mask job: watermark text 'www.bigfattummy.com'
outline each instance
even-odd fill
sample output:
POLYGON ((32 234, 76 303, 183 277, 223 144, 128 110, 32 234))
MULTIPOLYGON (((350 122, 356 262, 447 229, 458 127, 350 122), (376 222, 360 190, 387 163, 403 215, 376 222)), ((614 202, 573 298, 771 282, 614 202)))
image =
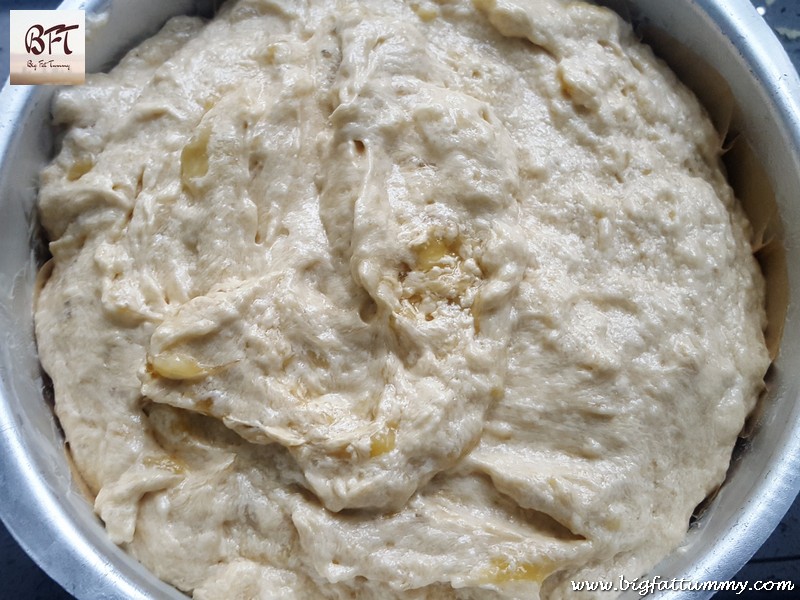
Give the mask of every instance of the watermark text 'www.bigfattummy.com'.
POLYGON ((793 581, 707 581, 699 582, 686 579, 664 579, 660 577, 628 579, 622 575, 615 581, 602 580, 594 581, 570 581, 572 591, 603 592, 621 592, 630 591, 635 592, 642 596, 664 591, 678 591, 682 592, 699 591, 728 591, 740 594, 749 591, 793 591, 795 587, 793 581))

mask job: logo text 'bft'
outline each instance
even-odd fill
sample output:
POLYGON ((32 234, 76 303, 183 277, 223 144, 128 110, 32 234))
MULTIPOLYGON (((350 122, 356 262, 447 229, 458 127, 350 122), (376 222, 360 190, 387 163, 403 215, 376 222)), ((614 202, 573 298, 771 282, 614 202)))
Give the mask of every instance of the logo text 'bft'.
POLYGON ((11 85, 51 84, 70 85, 84 82, 85 76, 85 13, 81 10, 13 10, 9 12, 10 36, 10 81, 11 85))
POLYGON ((43 26, 39 24, 35 24, 28 29, 25 36, 25 45, 26 51, 37 56, 42 54, 45 50, 45 43, 44 36, 47 36, 47 53, 53 55, 53 44, 61 43, 64 55, 70 55, 73 53, 68 44, 68 37, 69 31, 79 29, 79 24, 72 25, 60 24, 51 27, 45 30, 43 26), (60 34, 64 34, 62 38, 60 34))

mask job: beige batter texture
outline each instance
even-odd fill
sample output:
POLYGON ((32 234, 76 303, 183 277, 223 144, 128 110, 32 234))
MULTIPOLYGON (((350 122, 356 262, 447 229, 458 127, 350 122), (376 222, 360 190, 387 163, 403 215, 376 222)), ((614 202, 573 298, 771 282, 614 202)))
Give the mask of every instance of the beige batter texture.
POLYGON ((747 223, 719 166, 721 140, 696 100, 611 11, 580 2, 549 0, 245 0, 227 3, 212 21, 179 17, 127 55, 115 69, 57 94, 54 122, 66 130, 61 151, 41 176, 40 218, 51 240, 53 271, 37 302, 36 329, 42 363, 54 382, 57 411, 72 454, 111 538, 163 579, 203 600, 241 598, 407 599, 576 598, 569 581, 638 577, 681 542, 694 508, 723 481, 737 435, 760 393, 769 360, 764 342, 763 282, 749 244, 747 223))

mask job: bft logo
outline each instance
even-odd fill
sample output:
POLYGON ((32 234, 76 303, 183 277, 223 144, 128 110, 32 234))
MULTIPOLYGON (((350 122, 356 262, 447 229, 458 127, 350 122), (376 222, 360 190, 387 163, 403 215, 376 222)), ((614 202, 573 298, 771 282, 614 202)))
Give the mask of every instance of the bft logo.
POLYGON ((65 85, 81 83, 85 80, 85 12, 80 10, 71 10, 21 11, 11 10, 10 15, 10 81, 11 85, 24 84, 58 84, 65 85))
POLYGON ((75 30, 80 28, 78 24, 73 25, 59 24, 45 30, 43 26, 39 24, 35 24, 28 29, 25 38, 25 43, 26 51, 35 55, 40 55, 44 52, 46 47, 49 55, 53 55, 53 45, 60 43, 66 56, 73 53, 68 44, 68 35, 71 30, 75 30), (47 45, 45 47, 45 36, 46 36, 47 45))

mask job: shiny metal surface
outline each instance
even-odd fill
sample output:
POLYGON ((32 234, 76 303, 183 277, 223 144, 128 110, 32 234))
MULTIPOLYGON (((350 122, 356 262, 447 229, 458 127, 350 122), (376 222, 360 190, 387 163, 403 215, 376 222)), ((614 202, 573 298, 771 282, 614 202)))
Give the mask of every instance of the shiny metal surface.
MULTIPOLYGON (((181 593, 159 581, 107 539, 103 527, 71 477, 60 432, 42 395, 43 386, 33 343, 31 309, 35 275, 30 241, 37 172, 52 154, 52 139, 48 125, 52 87, 6 87, 0 94, 0 311, 0 517, 28 553, 55 579, 79 599, 185 598, 181 593)), ((798 298, 800 278, 800 82, 783 49, 747 0, 610 0, 606 3, 629 13, 634 20, 656 25, 705 58, 728 82, 744 114, 747 137, 764 164, 774 187, 782 221, 789 268, 790 298, 798 298)), ((780 520, 800 487, 800 306, 793 300, 789 307, 783 344, 772 375, 767 405, 749 445, 733 466, 727 482, 697 527, 691 530, 683 546, 663 561, 648 575, 697 581, 728 579, 751 557, 780 520)), ((84 2, 68 0, 63 8, 85 8, 89 14, 108 11, 108 21, 87 39, 87 71, 98 70, 113 63, 127 48, 156 31, 169 15, 193 11, 192 1, 99 0, 84 2)), ((686 593, 668 592, 662 598, 709 598, 710 592, 686 593)), ((631 591, 624 598, 641 597, 631 591)))

